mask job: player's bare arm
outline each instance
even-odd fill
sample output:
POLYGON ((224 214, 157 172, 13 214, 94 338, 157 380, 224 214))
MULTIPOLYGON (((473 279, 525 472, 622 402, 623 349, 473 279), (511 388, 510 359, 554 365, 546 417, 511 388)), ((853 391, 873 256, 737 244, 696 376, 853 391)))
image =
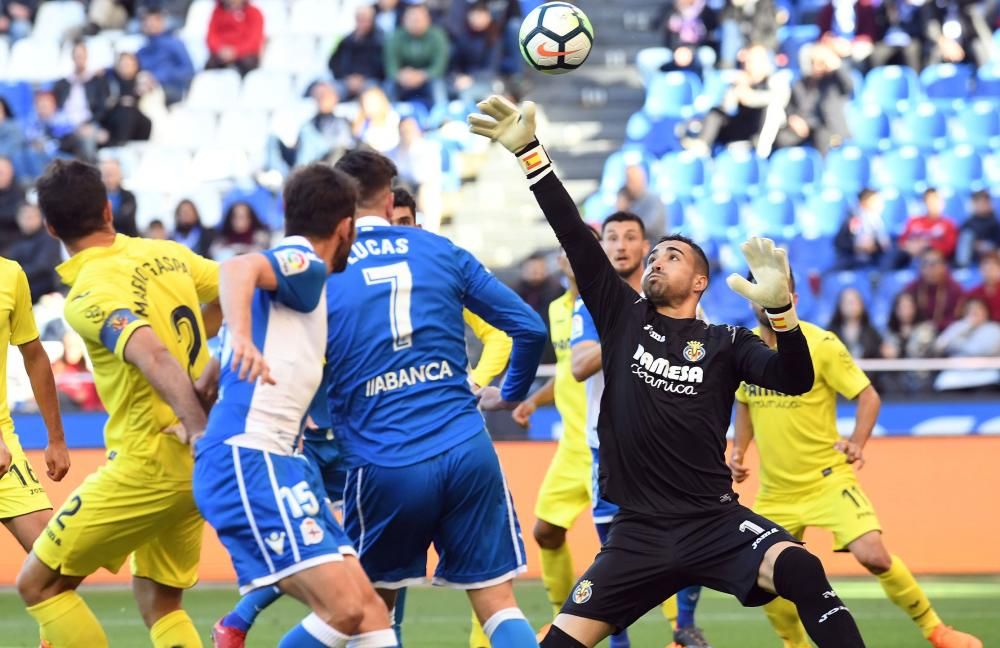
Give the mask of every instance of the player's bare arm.
POLYGON ((571 350, 572 356, 572 372, 573 376, 578 382, 582 382, 599 372, 602 368, 601 361, 601 345, 593 341, 587 340, 573 345, 571 350))
POLYGON ((512 413, 512 417, 515 422, 522 427, 527 428, 530 423, 530 418, 538 407, 549 404, 554 403, 554 394, 555 378, 550 378, 546 383, 518 405, 512 413))
POLYGON ((881 398, 874 386, 869 384, 857 397, 858 404, 855 419, 855 427, 851 437, 837 442, 834 446, 836 450, 845 453, 848 464, 856 464, 859 470, 865 465, 863 450, 873 431, 881 406, 881 398))
POLYGON ((749 408, 745 403, 735 402, 735 434, 730 459, 728 464, 735 482, 742 483, 750 475, 750 470, 743 463, 746 452, 753 438, 753 428, 750 416, 749 408))
POLYGON ((40 340, 36 339, 19 346, 35 399, 47 430, 48 440, 44 455, 48 476, 55 481, 61 481, 70 468, 70 458, 66 443, 59 407, 57 393, 49 359, 40 340))
POLYGON ((218 383, 220 375, 220 364, 219 359, 213 356, 209 361, 199 377, 194 382, 194 387, 200 401, 207 414, 216 401, 218 394, 218 383))
POLYGON ((127 362, 137 367, 156 392, 168 403, 181 422, 181 427, 175 426, 165 431, 175 435, 184 443, 192 444, 205 433, 206 416, 188 375, 149 326, 143 326, 135 331, 126 344, 124 351, 124 357, 127 362))
POLYGON ((221 306, 217 299, 209 303, 203 304, 201 310, 203 323, 205 328, 207 338, 215 337, 218 333, 222 325, 223 316, 221 306))
POLYGON ((227 325, 230 346, 232 350, 232 370, 238 370, 239 379, 254 382, 259 379, 268 384, 275 384, 261 351, 254 344, 252 338, 251 306, 255 288, 274 291, 277 287, 277 278, 270 263, 264 255, 257 253, 233 258, 220 266, 220 301, 223 317, 227 325))

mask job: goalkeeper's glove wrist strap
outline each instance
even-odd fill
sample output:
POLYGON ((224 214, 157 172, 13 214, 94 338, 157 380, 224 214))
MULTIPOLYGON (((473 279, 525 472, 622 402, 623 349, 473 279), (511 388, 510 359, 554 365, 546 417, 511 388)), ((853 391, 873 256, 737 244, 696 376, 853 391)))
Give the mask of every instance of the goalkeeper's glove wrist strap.
POLYGON ((787 306, 776 308, 764 308, 765 312, 770 322, 772 329, 777 333, 792 331, 800 325, 794 305, 791 301, 787 306))
POLYGON ((515 153, 519 163, 530 184, 533 184, 549 173, 552 168, 551 160, 548 155, 545 149, 536 138, 526 146, 515 153))

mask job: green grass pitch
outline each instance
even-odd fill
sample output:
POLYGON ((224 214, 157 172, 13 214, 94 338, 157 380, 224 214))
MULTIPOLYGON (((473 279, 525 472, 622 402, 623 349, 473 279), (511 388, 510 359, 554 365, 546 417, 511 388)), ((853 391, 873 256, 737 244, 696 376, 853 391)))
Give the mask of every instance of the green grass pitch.
MULTIPOLYGON (((971 578, 924 578, 920 580, 945 622, 978 635, 987 647, 1000 645, 1000 577, 971 578)), ((469 609, 463 593, 443 589, 413 588, 408 597, 403 644, 408 648, 465 648, 469 626, 469 609)), ((886 600, 874 579, 836 581, 834 585, 858 620, 869 648, 919 647, 928 645, 903 613, 886 600)), ((732 598, 706 590, 696 616, 715 648, 780 647, 761 610, 743 608, 732 598)), ((93 587, 83 589, 84 596, 104 625, 112 647, 133 648, 150 645, 147 633, 140 620, 128 590, 93 587)), ((37 629, 12 590, 0 591, 0 648, 38 647, 37 629)), ((256 648, 274 647, 284 632, 306 614, 304 608, 296 602, 284 598, 262 614, 249 637, 248 646, 256 648)), ((186 595, 186 606, 208 643, 209 628, 238 598, 233 588, 199 587, 186 595)), ((635 648, 662 648, 667 642, 667 623, 657 609, 638 621, 630 630, 635 648)), ((518 599, 536 628, 548 621, 549 609, 542 586, 536 581, 517 582, 518 599)))

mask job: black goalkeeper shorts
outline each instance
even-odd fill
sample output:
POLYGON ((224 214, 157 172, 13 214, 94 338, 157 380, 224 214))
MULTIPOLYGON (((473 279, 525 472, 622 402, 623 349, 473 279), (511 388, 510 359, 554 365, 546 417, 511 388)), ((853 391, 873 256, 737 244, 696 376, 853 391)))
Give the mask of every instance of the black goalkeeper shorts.
POLYGON ((701 585, 734 595, 745 606, 763 605, 776 597, 757 586, 759 567, 768 548, 779 542, 801 543, 784 529, 741 505, 735 505, 723 514, 703 518, 669 519, 621 511, 613 520, 607 541, 562 608, 562 613, 603 621, 615 627, 616 632, 626 628, 647 612, 687 586, 701 585))

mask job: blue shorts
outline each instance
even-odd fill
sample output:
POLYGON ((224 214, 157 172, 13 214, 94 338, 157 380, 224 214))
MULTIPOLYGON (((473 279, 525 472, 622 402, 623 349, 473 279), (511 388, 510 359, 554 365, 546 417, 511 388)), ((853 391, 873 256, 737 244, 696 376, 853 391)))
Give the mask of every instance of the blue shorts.
POLYGON ((599 450, 596 448, 591 448, 593 460, 592 467, 593 488, 592 503, 592 516, 595 524, 605 524, 610 523, 619 510, 618 506, 602 498, 600 492, 598 480, 599 470, 599 450))
POLYGON ((397 589, 425 581, 427 552, 432 542, 440 559, 433 580, 433 584, 463 589, 478 589, 508 581, 526 569, 525 550, 512 500, 489 434, 484 430, 480 434, 434 457, 410 466, 390 468, 370 464, 351 469, 348 475, 344 512, 345 530, 358 548, 363 567, 376 588, 397 589))
POLYGON ((356 555, 353 546, 323 500, 321 479, 317 468, 301 455, 281 455, 221 443, 199 450, 195 460, 193 487, 196 504, 204 518, 210 523, 229 552, 238 578, 241 594, 260 587, 274 584, 286 577, 323 563, 342 560, 345 555, 356 555))
POLYGON ((347 473, 343 466, 343 457, 339 443, 331 429, 311 429, 307 428, 303 435, 303 454, 318 468, 328 501, 336 507, 342 506, 347 473))

